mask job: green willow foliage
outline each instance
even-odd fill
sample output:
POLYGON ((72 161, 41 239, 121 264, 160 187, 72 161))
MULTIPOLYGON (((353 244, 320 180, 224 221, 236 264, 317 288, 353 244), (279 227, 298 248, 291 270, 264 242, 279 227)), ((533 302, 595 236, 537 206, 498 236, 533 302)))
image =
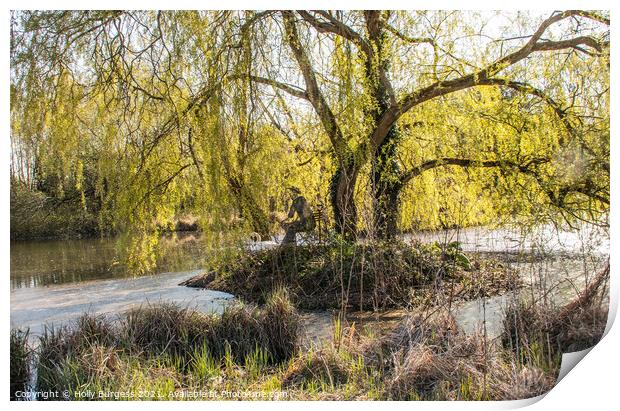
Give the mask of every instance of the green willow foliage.
POLYGON ((609 20, 605 13, 573 11, 533 17, 524 13, 429 12, 123 11, 18 11, 11 14, 11 131, 14 177, 61 199, 70 191, 80 191, 84 208, 93 197, 102 205, 98 216, 103 230, 123 233, 121 246, 136 273, 153 269, 159 230, 183 215, 194 215, 207 232, 273 234, 278 226, 273 214, 286 210, 288 186, 298 186, 313 205, 331 206, 332 219, 342 215, 367 234, 381 233, 386 211, 397 216, 400 230, 501 223, 507 221, 600 221, 609 208, 609 20), (382 121, 397 112, 392 125, 382 129, 382 121), (372 139, 386 132, 379 147, 372 139))

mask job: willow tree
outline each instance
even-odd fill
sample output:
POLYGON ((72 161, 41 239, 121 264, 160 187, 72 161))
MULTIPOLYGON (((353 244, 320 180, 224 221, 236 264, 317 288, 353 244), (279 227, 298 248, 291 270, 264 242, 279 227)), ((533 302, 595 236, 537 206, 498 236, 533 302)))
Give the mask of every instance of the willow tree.
MULTIPOLYGON (((400 181, 404 195, 402 201, 401 226, 407 228, 479 224, 499 224, 510 219, 541 224, 544 219, 571 223, 576 220, 586 220, 592 223, 604 223, 603 215, 609 208, 609 114, 607 98, 589 103, 587 111, 582 111, 578 102, 571 109, 581 111, 579 120, 564 115, 564 108, 537 90, 531 89, 516 91, 508 87, 499 88, 492 86, 472 89, 450 100, 430 102, 423 111, 436 113, 410 126, 419 115, 414 111, 404 119, 406 133, 402 140, 399 159, 403 165, 400 181)), ((608 87, 604 84, 599 84, 601 91, 608 87)), ((521 89, 522 84, 509 83, 521 89)))
MULTIPOLYGON (((578 86, 570 93, 565 93, 564 85, 554 79, 571 77, 571 65, 561 63, 580 54, 596 60, 607 56, 609 19, 597 13, 582 11, 555 12, 535 25, 518 15, 513 28, 495 28, 492 39, 485 28, 491 16, 477 16, 472 13, 399 13, 376 11, 342 12, 316 11, 286 11, 281 13, 265 12, 262 17, 273 19, 272 30, 276 32, 281 20, 281 43, 290 50, 290 59, 296 65, 302 84, 293 85, 285 80, 290 74, 264 69, 265 63, 256 65, 255 80, 272 86, 308 102, 314 110, 330 142, 337 167, 332 179, 332 204, 338 230, 353 237, 358 221, 354 194, 362 169, 371 164, 370 178, 374 212, 371 224, 380 238, 396 234, 401 189, 411 180, 427 170, 448 165, 495 167, 504 166, 541 179, 527 158, 514 164, 501 158, 428 158, 412 169, 404 170, 397 153, 403 136, 402 127, 424 122, 428 104, 472 88, 492 86, 532 95, 551 105, 572 137, 580 133, 571 125, 582 113, 570 110, 570 102, 577 95, 595 98, 596 91, 578 86), (414 111, 418 117, 405 124, 404 117, 414 111), (340 97, 344 88, 346 96, 344 102, 340 97), (555 95, 565 97, 560 103, 555 95), (554 71, 548 69, 555 66, 561 67, 554 71)), ((562 205, 567 193, 575 191, 597 197, 587 181, 579 186, 563 187, 560 193, 547 190, 553 203, 562 205)), ((608 74, 604 70, 599 73, 604 79, 608 74)))
POLYGON ((267 216, 267 195, 273 191, 276 181, 296 159, 291 143, 265 119, 265 110, 255 97, 254 85, 248 81, 247 66, 249 46, 260 39, 241 36, 246 17, 251 20, 251 13, 217 12, 47 11, 43 12, 14 12, 11 17, 11 89, 12 139, 31 147, 41 172, 53 176, 59 187, 83 190, 82 179, 85 167, 94 170, 93 194, 105 205, 101 225, 113 224, 117 231, 133 234, 128 239, 129 260, 139 271, 148 270, 154 263, 153 250, 157 241, 157 227, 169 223, 178 211, 188 209, 199 216, 204 228, 225 229, 234 225, 233 214, 241 214, 247 229, 265 234, 269 231, 267 216), (263 165, 269 161, 274 161, 268 170, 263 165))
MULTIPOLYGON (((373 220, 367 223, 381 238, 395 234, 400 207, 406 199, 401 194, 425 173, 451 166, 503 174, 509 181, 534 183, 549 202, 579 215, 584 198, 608 206, 608 118, 608 18, 600 13, 578 11, 554 12, 547 18, 452 12, 310 11, 214 12, 55 11, 12 13, 11 29, 12 135, 35 147, 37 154, 61 180, 73 173, 72 184, 80 181, 80 161, 86 151, 96 153, 96 193, 103 198, 120 229, 147 231, 156 223, 167 220, 187 203, 202 209, 205 221, 220 220, 235 210, 250 221, 250 230, 268 232, 265 193, 284 183, 299 155, 320 158, 325 170, 325 141, 331 158, 331 202, 337 230, 352 238, 358 226, 359 190, 368 180, 373 220), (470 99, 470 91, 494 90, 506 98, 494 99, 499 119, 512 114, 523 119, 533 114, 517 107, 522 96, 545 106, 545 111, 533 115, 545 124, 526 133, 506 132, 496 121, 479 128, 483 101, 470 99), (581 158, 586 171, 577 178, 562 178, 558 157, 570 152, 581 158), (530 141, 527 156, 509 151, 510 141, 530 141), (536 135, 553 135, 544 147, 544 156, 534 154, 536 135), (320 142, 306 138, 318 123, 324 139, 320 142), (421 148, 420 141, 432 141, 433 150, 421 148), (449 118, 459 119, 458 127, 448 127, 449 118), (501 149, 487 150, 488 143, 495 141, 501 149)), ((136 236, 138 256, 152 248, 148 236, 136 236)))

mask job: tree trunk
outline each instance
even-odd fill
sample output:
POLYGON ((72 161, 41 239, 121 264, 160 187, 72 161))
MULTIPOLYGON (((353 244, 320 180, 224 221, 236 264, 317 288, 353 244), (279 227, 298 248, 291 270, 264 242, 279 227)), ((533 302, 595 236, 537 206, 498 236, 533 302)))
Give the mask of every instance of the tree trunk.
POLYGON ((252 229, 262 237, 260 238, 267 238, 271 235, 270 230, 268 217, 264 210, 258 205, 252 196, 238 179, 234 177, 227 179, 230 188, 233 195, 237 200, 243 218, 248 218, 252 229))
MULTIPOLYGON (((381 239, 391 238, 397 233, 398 201, 400 189, 400 172, 396 154, 397 148, 400 138, 400 131, 397 125, 393 123, 386 131, 385 137, 378 146, 373 146, 372 157, 371 185, 373 200, 373 220, 370 229, 371 234, 381 239)), ((375 128, 369 137, 372 142, 373 136, 380 126, 380 121, 384 115, 391 107, 396 97, 388 77, 389 61, 386 57, 385 48, 389 49, 385 28, 387 16, 382 11, 364 11, 369 42, 372 46, 366 53, 365 73, 367 87, 376 104, 366 114, 372 118, 375 128)))
POLYGON ((400 186, 389 183, 381 184, 379 191, 374 194, 373 222, 375 231, 374 232, 378 239, 389 239, 395 237, 398 232, 397 224, 399 212, 399 202, 400 186))
POLYGON ((355 239, 357 234, 357 210, 354 198, 354 192, 359 170, 352 159, 349 164, 340 164, 332 177, 330 188, 331 202, 334 215, 336 231, 348 240, 355 239))
POLYGON ((402 186, 400 179, 400 168, 396 158, 396 150, 400 137, 400 133, 397 127, 393 126, 388 133, 387 137, 382 144, 376 151, 373 160, 372 183, 373 209, 373 231, 377 238, 382 239, 386 239, 393 238, 397 233, 397 224, 399 209, 399 197, 402 186))

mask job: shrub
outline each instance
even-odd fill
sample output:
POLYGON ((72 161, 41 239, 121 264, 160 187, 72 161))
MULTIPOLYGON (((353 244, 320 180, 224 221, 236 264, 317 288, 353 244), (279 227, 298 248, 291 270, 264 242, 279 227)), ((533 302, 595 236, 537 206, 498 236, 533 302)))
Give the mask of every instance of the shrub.
POLYGON ((91 208, 85 209, 78 195, 74 198, 53 198, 40 191, 32 190, 21 184, 12 182, 10 197, 10 236, 11 240, 53 238, 71 238, 92 237, 101 234, 97 215, 91 211, 91 208))

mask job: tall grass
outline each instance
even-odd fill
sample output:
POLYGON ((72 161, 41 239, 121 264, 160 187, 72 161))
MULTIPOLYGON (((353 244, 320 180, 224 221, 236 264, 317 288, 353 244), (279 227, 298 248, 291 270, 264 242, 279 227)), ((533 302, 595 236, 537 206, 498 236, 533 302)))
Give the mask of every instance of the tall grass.
POLYGON ((168 370, 170 374, 164 377, 165 387, 177 387, 188 375, 199 380, 205 380, 217 374, 218 364, 223 363, 229 368, 245 365, 254 375, 258 375, 268 365, 281 363, 294 355, 298 348, 299 318, 285 291, 280 289, 270 296, 264 308, 238 304, 228 307, 221 316, 205 314, 167 303, 139 307, 131 310, 114 322, 103 316, 85 314, 72 325, 58 328, 47 327, 39 340, 39 355, 37 388, 42 391, 51 390, 58 391, 87 386, 100 389, 111 384, 115 386, 117 374, 122 371, 135 376, 141 381, 140 374, 160 380, 159 370, 168 370))
POLYGON ((29 330, 12 329, 10 335, 10 396, 12 401, 18 399, 16 393, 19 391, 24 392, 29 389, 31 366, 31 350, 28 343, 29 330))
MULTIPOLYGON (((512 351, 485 339, 481 334, 465 335, 453 327, 455 321, 446 313, 430 317, 416 313, 407 317, 391 332, 382 336, 360 334, 352 327, 343 327, 338 349, 335 344, 296 351, 291 357, 278 363, 266 347, 258 347, 244 356, 242 361, 234 354, 235 344, 223 339, 222 356, 217 356, 209 344, 197 346, 187 358, 163 349, 157 357, 146 352, 128 351, 116 345, 106 346, 96 343, 81 346, 79 353, 44 358, 48 365, 58 361, 47 373, 47 387, 69 391, 71 399, 90 399, 80 395, 84 390, 96 393, 95 399, 232 399, 218 397, 210 398, 186 396, 194 392, 258 392, 267 395, 285 390, 287 399, 359 399, 408 400, 499 400, 525 398, 541 394, 549 390, 555 382, 555 373, 534 362, 525 363, 512 351)), ((70 331, 55 329, 55 336, 70 331)), ((41 354, 49 355, 51 346, 41 354)), ((54 340, 48 336, 48 343, 54 340)))
POLYGON ((606 325, 609 308, 606 288, 609 278, 609 262, 606 267, 602 269, 576 299, 563 306, 551 306, 543 301, 518 300, 511 303, 506 312, 503 325, 502 343, 507 348, 514 352, 523 363, 543 365, 559 364, 561 353, 579 351, 593 346, 602 338, 606 325))
POLYGON ((426 313, 416 312, 409 315, 399 323, 397 327, 387 334, 380 336, 357 334, 354 327, 342 328, 338 349, 336 344, 302 352, 291 362, 281 376, 283 387, 289 390, 292 396, 299 399, 370 399, 393 400, 501 400, 533 397, 547 392, 555 383, 555 376, 536 366, 521 364, 513 353, 487 339, 481 334, 465 335, 457 328, 453 317, 448 312, 426 313))
POLYGON ((79 394, 86 390, 104 394, 97 399, 235 399, 231 398, 194 396, 195 392, 251 392, 265 394, 256 399, 282 398, 274 394, 285 390, 287 399, 479 400, 520 399, 544 394, 554 385, 559 367, 560 351, 592 342, 595 337, 592 327, 576 327, 585 318, 594 319, 595 329, 601 331, 603 305, 588 305, 599 300, 587 289, 579 304, 571 303, 550 312, 549 307, 520 305, 513 314, 509 311, 501 339, 490 340, 484 333, 464 334, 446 306, 409 312, 396 326, 382 333, 349 325, 340 316, 336 317, 332 342, 326 345, 305 347, 299 341, 300 319, 285 290, 279 287, 262 308, 240 304, 228 307, 221 316, 203 314, 169 304, 161 304, 137 308, 115 320, 87 314, 68 327, 46 329, 38 344, 38 390, 68 390, 72 399, 86 399, 79 394), (520 318, 516 329, 509 318, 520 318), (556 324, 549 328, 539 328, 539 324, 556 324), (112 393, 119 392, 130 397, 120 398, 112 393))

